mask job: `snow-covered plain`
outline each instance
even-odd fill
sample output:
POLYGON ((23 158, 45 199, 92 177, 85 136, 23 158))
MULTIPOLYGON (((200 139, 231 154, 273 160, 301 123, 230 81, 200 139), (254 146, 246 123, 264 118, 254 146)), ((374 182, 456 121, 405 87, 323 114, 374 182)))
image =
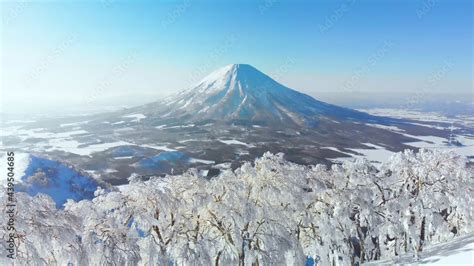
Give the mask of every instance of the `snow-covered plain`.
MULTIPOLYGON (((365 125, 386 130, 412 138, 420 140, 418 141, 404 143, 413 147, 420 148, 441 150, 450 151, 454 151, 458 154, 467 158, 471 161, 474 161, 474 135, 468 135, 453 134, 452 138, 462 145, 451 145, 449 139, 435 136, 414 135, 406 133, 404 130, 395 126, 388 126, 377 124, 366 123, 365 125)), ((452 126, 454 122, 474 129, 474 117, 465 117, 467 116, 453 118, 434 113, 429 113, 392 109, 366 109, 362 111, 375 115, 380 115, 404 119, 412 119, 421 122, 414 122, 409 123, 414 125, 441 130, 454 130, 460 128, 452 126), (428 124, 422 122, 435 122, 444 123, 444 126, 428 124)), ((358 154, 343 152, 334 147, 322 147, 350 155, 351 157, 332 158, 331 160, 335 162, 352 161, 356 158, 364 157, 375 162, 380 162, 387 159, 395 153, 383 147, 374 143, 362 143, 372 148, 368 149, 348 149, 353 151, 358 154)))
MULTIPOLYGON (((22 126, 4 127, 0 133, 0 137, 17 137, 23 142, 29 139, 33 139, 37 142, 33 145, 29 145, 24 143, 19 143, 12 147, 16 150, 25 148, 25 150, 39 152, 63 151, 83 156, 89 156, 94 153, 104 151, 111 148, 128 145, 154 149, 162 151, 175 151, 175 149, 168 148, 166 144, 162 145, 144 144, 136 144, 126 141, 121 140, 95 143, 80 142, 77 137, 83 137, 92 136, 88 131, 76 128, 69 131, 56 132, 48 131, 44 128, 24 129, 22 126)), ((2 143, 0 145, 1 150, 9 148, 2 143)), ((79 123, 72 123, 63 127, 68 127, 73 125, 77 125, 79 123)))
POLYGON ((225 140, 219 139, 219 141, 225 144, 230 145, 240 145, 245 146, 250 148, 255 146, 238 140, 234 139, 225 140))
POLYGON ((140 114, 132 114, 121 116, 124 118, 132 118, 134 119, 130 121, 132 122, 140 122, 141 120, 146 118, 147 117, 143 114, 139 113, 140 114))
POLYGON ((159 150, 168 151, 175 151, 177 150, 167 147, 169 146, 163 145, 155 145, 145 144, 141 144, 143 145, 139 145, 142 147, 155 149, 159 150))
POLYGON ((213 164, 216 162, 211 160, 206 160, 194 158, 190 158, 189 161, 191 163, 198 163, 209 164, 213 164))
POLYGON ((393 152, 392 152, 381 146, 375 144, 367 143, 363 143, 364 145, 373 148, 371 149, 348 149, 350 150, 363 155, 357 155, 351 154, 352 157, 357 158, 365 158, 370 161, 377 162, 381 162, 387 159, 395 153, 393 152))
POLYGON ((370 109, 359 109, 359 111, 365 112, 373 115, 391 117, 405 119, 411 119, 419 121, 435 122, 456 123, 462 124, 470 127, 474 127, 474 116, 465 116, 449 117, 442 115, 438 113, 430 112, 425 112, 410 110, 399 109, 377 108, 370 109))
MULTIPOLYGON (((413 147, 420 148, 441 150, 450 151, 454 151, 460 155, 466 157, 474 156, 474 138, 469 136, 457 136, 457 140, 464 146, 451 146, 447 144, 448 140, 444 138, 432 136, 419 136, 404 134, 403 135, 419 139, 419 141, 413 142, 407 142, 406 144, 413 147)), ((370 143, 365 143, 363 144, 372 148, 368 149, 348 149, 355 152, 355 153, 342 152, 334 147, 323 147, 325 148, 334 150, 348 155, 352 157, 343 157, 330 159, 335 162, 352 161, 358 158, 366 158, 371 161, 380 162, 386 160, 395 153, 381 146, 370 143)))

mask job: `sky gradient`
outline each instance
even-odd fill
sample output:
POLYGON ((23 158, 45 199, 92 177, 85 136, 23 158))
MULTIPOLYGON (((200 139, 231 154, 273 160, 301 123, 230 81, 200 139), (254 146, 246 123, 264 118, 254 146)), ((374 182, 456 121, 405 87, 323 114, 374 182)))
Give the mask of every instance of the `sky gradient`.
POLYGON ((472 93, 473 32, 472 4, 469 0, 357 1, 281 1, 277 0, 245 1, 140 1, 105 0, 101 1, 61 1, 2 2, 1 67, 2 105, 10 109, 31 108, 39 111, 64 105, 83 107, 138 104, 151 101, 191 86, 214 69, 233 63, 249 63, 288 86, 316 97, 323 92, 347 93, 368 92, 394 92, 409 93, 419 89, 431 93, 472 93))

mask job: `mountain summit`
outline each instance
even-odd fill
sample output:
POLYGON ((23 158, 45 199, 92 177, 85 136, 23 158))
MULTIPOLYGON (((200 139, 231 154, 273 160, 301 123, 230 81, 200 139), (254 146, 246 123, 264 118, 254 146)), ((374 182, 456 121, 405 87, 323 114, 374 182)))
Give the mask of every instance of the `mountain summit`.
POLYGON ((369 116, 367 114, 321 102, 307 95, 291 89, 279 83, 249 64, 232 64, 216 70, 203 79, 194 87, 168 99, 163 104, 167 108, 161 117, 192 121, 211 120, 233 122, 237 121, 246 123, 272 125, 276 124, 314 127, 322 119, 331 117, 341 119, 356 119, 369 116))

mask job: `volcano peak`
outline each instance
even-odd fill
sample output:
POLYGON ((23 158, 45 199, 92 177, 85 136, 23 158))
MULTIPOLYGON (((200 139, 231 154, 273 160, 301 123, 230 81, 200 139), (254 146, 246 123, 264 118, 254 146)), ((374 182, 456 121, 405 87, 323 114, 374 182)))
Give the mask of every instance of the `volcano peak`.
POLYGON ((255 123, 307 126, 314 126, 322 116, 352 117, 357 115, 355 111, 320 102, 309 96, 286 87, 249 64, 230 64, 214 71, 199 82, 195 87, 180 94, 164 104, 168 107, 163 118, 169 117, 180 118, 193 121, 202 120, 233 121, 237 120, 255 123))
POLYGON ((269 79, 271 78, 269 77, 254 67, 248 64, 229 64, 214 71, 200 81, 197 86, 204 84, 211 84, 216 82, 223 81, 231 79, 237 80, 237 76, 240 80, 245 77, 252 77, 254 78, 260 76, 260 78, 265 77, 269 79))

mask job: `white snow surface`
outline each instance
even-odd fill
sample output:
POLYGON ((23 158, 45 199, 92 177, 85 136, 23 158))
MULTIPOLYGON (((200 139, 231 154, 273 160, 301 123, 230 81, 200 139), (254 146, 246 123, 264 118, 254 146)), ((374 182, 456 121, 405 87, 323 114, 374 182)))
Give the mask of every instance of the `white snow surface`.
MULTIPOLYGON (((24 174, 29 164, 30 160, 30 155, 26 153, 15 153, 14 156, 14 173, 15 183, 21 182, 21 178, 24 174)), ((7 180, 6 176, 7 172, 6 172, 9 167, 7 164, 8 163, 7 158, 7 154, 6 152, 2 152, 0 156, 0 166, 2 170, 3 168, 4 174, 4 178, 0 178, 0 186, 5 186, 7 182, 7 180)))
POLYGON ((211 94, 216 91, 220 90, 220 89, 226 85, 228 73, 234 69, 235 65, 231 64, 226 66, 225 66, 214 71, 199 82, 198 82, 197 86, 201 87, 200 93, 205 92, 209 94, 211 94))
POLYGON ((194 158, 190 158, 189 161, 191 163, 198 163, 209 164, 213 164, 216 162, 211 160, 206 160, 194 158))
POLYGON ((441 114, 436 113, 432 112, 425 112, 409 110, 400 109, 380 108, 375 108, 371 109, 359 109, 359 111, 365 112, 374 115, 381 116, 385 116, 397 118, 407 119, 411 119, 419 121, 433 122, 456 123, 462 124, 468 126, 474 126, 474 116, 467 116, 447 117, 441 114))
POLYGON ((225 140, 219 139, 219 142, 221 142, 228 145, 241 145, 251 148, 249 147, 254 147, 253 145, 249 144, 246 143, 235 139, 225 140))
POLYGON ((419 254, 418 260, 416 260, 415 255, 411 253, 389 259, 362 264, 365 265, 424 265, 443 266, 447 265, 466 266, 470 266, 474 265, 474 232, 465 236, 456 238, 449 242, 431 246, 419 254))
POLYGON ((138 122, 143 119, 147 117, 143 114, 139 113, 140 114, 131 114, 122 116, 122 117, 127 118, 134 118, 134 119, 130 121, 133 122, 138 122))
POLYGON ((76 126, 89 123, 89 121, 80 121, 82 122, 78 122, 68 123, 60 124, 60 127, 67 127, 76 126))
POLYGON ((176 151, 175 149, 169 148, 165 145, 156 145, 142 144, 144 145, 139 145, 142 147, 155 149, 159 150, 168 151, 176 151))
POLYGON ((365 157, 367 160, 375 162, 379 162, 379 163, 389 158, 395 153, 393 152, 388 150, 381 146, 375 144, 367 143, 361 143, 374 149, 348 149, 364 155, 360 156, 361 155, 351 155, 356 158, 362 157, 365 157))

